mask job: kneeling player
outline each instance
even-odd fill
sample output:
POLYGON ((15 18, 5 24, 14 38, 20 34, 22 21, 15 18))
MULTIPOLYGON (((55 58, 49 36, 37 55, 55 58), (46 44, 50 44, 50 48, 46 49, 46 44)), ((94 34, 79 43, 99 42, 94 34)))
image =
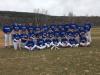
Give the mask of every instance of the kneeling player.
POLYGON ((34 50, 36 47, 36 46, 35 42, 34 42, 32 37, 29 37, 28 41, 26 43, 25 48, 29 50, 30 51, 34 50))
POLYGON ((59 39, 58 41, 57 37, 53 37, 52 39, 51 46, 52 44, 51 50, 55 48, 55 50, 58 49, 60 48, 58 48, 59 44, 59 39))
POLYGON ((59 45, 62 47, 67 47, 68 45, 68 39, 66 37, 62 37, 61 40, 60 42, 59 40, 59 45))
POLYGON ((78 38, 77 40, 78 34, 77 36, 76 32, 69 32, 68 35, 68 46, 71 47, 78 47, 79 45, 78 38))
POLYGON ((45 49, 46 47, 44 39, 40 36, 41 37, 37 38, 37 49, 45 49))
POLYGON ((68 46, 73 47, 78 47, 79 45, 77 40, 75 39, 69 39, 69 41, 68 46))
POLYGON ((45 40, 45 44, 47 48, 51 47, 51 40, 48 36, 45 40))
POLYGON ((27 35, 25 31, 20 34, 21 36, 21 46, 23 49, 28 39, 28 33, 27 35))
POLYGON ((17 50, 18 48, 21 49, 21 37, 19 33, 20 32, 17 32, 13 34, 13 41, 14 49, 17 50))

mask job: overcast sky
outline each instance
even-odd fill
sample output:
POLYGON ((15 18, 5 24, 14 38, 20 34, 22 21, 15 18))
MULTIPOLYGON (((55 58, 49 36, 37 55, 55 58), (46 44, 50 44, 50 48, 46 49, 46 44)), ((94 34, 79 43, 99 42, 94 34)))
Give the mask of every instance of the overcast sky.
POLYGON ((38 8, 40 9, 44 9, 48 10, 48 14, 53 15, 60 16, 66 14, 67 16, 68 12, 73 12, 74 14, 79 16, 81 15, 85 16, 83 15, 87 15, 92 16, 90 15, 96 16, 100 16, 100 0, 0 0, 0 10, 5 11, 14 11, 29 12, 33 12, 33 10, 38 8))

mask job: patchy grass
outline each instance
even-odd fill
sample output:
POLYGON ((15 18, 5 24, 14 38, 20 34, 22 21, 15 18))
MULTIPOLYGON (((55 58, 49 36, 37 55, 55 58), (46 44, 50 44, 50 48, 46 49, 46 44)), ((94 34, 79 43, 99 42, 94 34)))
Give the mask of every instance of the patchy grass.
MULTIPOLYGON (((50 49, 41 50, 41 51, 36 50, 31 52, 29 52, 26 50, 16 51, 11 48, 8 49, 0 48, 0 75, 100 75, 100 28, 96 28, 92 30, 92 36, 93 41, 91 45, 91 47, 87 47, 71 48, 62 48, 59 50, 55 50, 51 51, 50 49)), ((2 43, 3 42, 2 39, 4 37, 0 36, 1 40, 0 42, 2 43)), ((2 34, 1 32, 0 34, 2 34)))

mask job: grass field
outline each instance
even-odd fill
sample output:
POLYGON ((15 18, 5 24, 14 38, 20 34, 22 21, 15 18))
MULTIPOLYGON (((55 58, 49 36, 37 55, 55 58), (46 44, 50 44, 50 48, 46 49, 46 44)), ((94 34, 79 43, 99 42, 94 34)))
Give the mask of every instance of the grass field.
MULTIPOLYGON (((47 49, 39 51, 35 51, 29 52, 26 50, 16 51, 11 48, 8 49, 0 48, 0 71, 0 75, 100 75, 100 28, 94 28, 92 31, 92 37, 93 41, 92 42, 91 47, 87 47, 71 48, 62 48, 59 50, 55 50, 51 51, 50 49, 47 49)), ((0 35, 0 46, 1 48, 2 44, 3 40, 2 41, 3 36, 1 32, 0 35)))

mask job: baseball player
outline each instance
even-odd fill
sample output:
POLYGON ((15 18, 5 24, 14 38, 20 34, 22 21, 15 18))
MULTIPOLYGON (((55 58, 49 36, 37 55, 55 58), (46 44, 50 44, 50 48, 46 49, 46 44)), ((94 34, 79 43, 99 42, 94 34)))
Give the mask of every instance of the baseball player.
POLYGON ((26 31, 22 31, 21 35, 20 33, 21 39, 21 47, 24 48, 26 43, 28 39, 28 35, 26 31))
POLYGON ((45 44, 47 48, 51 47, 51 40, 48 36, 45 40, 45 44))
POLYGON ((12 46, 12 39, 11 34, 12 30, 12 26, 8 24, 6 24, 3 26, 3 30, 5 41, 5 48, 12 46))
POLYGON ((90 45, 92 41, 91 38, 91 24, 90 23, 86 23, 84 26, 84 28, 86 32, 87 40, 89 44, 90 45))
POLYGON ((41 49, 39 50, 44 49, 46 48, 46 47, 44 39, 40 36, 41 37, 37 38, 37 49, 41 49))
POLYGON ((21 36, 17 30, 12 36, 13 36, 13 41, 14 49, 16 50, 20 49, 21 51, 21 36))
POLYGON ((67 47, 68 45, 68 41, 66 37, 62 37, 60 41, 59 40, 59 45, 62 47, 67 47))
POLYGON ((24 32, 25 32, 29 29, 28 28, 25 24, 21 24, 21 26, 19 26, 21 31, 24 32))
POLYGON ((20 34, 21 30, 21 24, 13 23, 15 24, 12 24, 13 31, 12 34, 16 34, 14 33, 19 32, 20 34))
POLYGON ((86 30, 85 30, 84 26, 80 26, 79 31, 80 40, 79 38, 80 42, 80 46, 87 46, 91 43, 88 42, 86 30))
POLYGON ((59 49, 58 46, 59 48, 59 39, 58 41, 57 37, 54 36, 52 39, 51 46, 52 44, 51 50, 56 49, 54 50, 59 49))
POLYGON ((28 32, 35 31, 35 29, 36 27, 31 24, 33 23, 29 23, 29 25, 27 27, 28 32))
POLYGON ((79 44, 77 39, 76 39, 74 35, 76 34, 73 32, 68 32, 67 36, 68 34, 68 46, 71 47, 78 47, 79 44))
POLYGON ((25 48, 29 50, 30 51, 34 50, 36 47, 36 45, 32 37, 29 37, 28 41, 26 43, 25 48))

